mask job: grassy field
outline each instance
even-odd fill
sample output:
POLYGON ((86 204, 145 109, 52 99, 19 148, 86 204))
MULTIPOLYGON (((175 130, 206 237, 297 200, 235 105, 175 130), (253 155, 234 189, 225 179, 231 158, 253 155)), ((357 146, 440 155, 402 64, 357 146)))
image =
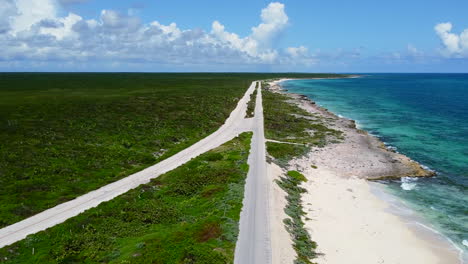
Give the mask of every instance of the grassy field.
POLYGON ((247 160, 250 146, 251 133, 243 133, 237 138, 219 147, 192 160, 186 164, 114 199, 100 205, 45 231, 32 235, 21 241, 0 250, 0 263, 201 263, 212 264, 233 262, 234 249, 238 233, 238 224, 243 197, 245 180, 248 170, 247 160))
POLYGON ((88 73, 0 73, 0 227, 16 222, 60 203, 64 202, 154 164, 189 146, 214 131, 222 124, 253 80, 284 77, 308 78, 330 76, 322 74, 276 74, 190 73, 168 74, 114 73, 110 74, 88 73))

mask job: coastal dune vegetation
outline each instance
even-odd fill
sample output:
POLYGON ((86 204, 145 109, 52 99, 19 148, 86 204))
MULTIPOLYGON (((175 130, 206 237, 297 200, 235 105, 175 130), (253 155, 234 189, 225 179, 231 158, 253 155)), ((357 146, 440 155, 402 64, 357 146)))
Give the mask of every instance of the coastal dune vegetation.
POLYGON ((266 89, 262 91, 265 123, 265 137, 273 141, 267 142, 267 151, 276 161, 280 165, 286 165, 291 159, 307 153, 311 147, 322 147, 331 142, 335 142, 342 139, 342 132, 328 127, 324 118, 318 116, 308 112, 293 103, 290 97, 269 90, 267 82, 264 85, 266 89))
POLYGON ((312 264, 311 259, 316 258, 318 254, 315 251, 317 245, 311 238, 308 232, 305 228, 305 225, 303 219, 306 214, 301 203, 301 194, 307 192, 307 190, 299 185, 304 182, 308 182, 304 175, 296 171, 289 171, 275 182, 287 193, 286 199, 287 201, 285 212, 290 218, 284 219, 284 223, 288 232, 290 233, 293 240, 293 247, 297 254, 294 264, 312 264))
POLYGON ((269 158, 269 162, 275 163, 283 168, 284 173, 276 182, 285 192, 287 204, 284 211, 288 217, 283 220, 286 229, 289 233, 291 237, 296 256, 294 263, 299 264, 311 264, 313 259, 317 257, 316 244, 313 239, 305 228, 304 218, 306 214, 301 202, 301 195, 308 191, 300 185, 308 180, 298 171, 290 170, 289 162, 293 159, 301 157, 310 151, 312 147, 322 147, 329 143, 337 142, 343 139, 343 132, 328 127, 327 122, 324 118, 309 112, 301 108, 293 102, 292 98, 280 93, 271 90, 269 82, 264 82, 262 86, 266 89, 262 90, 265 122, 265 136, 267 140, 266 145, 269 158))

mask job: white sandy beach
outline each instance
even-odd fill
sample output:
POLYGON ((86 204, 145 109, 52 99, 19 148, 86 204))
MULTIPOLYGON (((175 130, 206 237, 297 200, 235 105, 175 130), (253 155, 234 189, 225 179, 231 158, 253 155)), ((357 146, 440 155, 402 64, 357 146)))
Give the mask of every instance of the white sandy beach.
POLYGON ((451 244, 442 240, 436 240, 437 238, 429 233, 423 234, 411 229, 410 225, 402 218, 387 211, 389 204, 375 196, 371 191, 369 184, 366 180, 355 178, 345 178, 325 168, 306 168, 303 173, 309 181, 303 185, 308 191, 303 197, 304 208, 307 213, 306 217, 312 220, 306 221, 306 228, 310 231, 312 239, 318 244, 318 252, 325 254, 318 259, 318 263, 347 263, 366 264, 381 263, 442 264, 459 263, 457 252, 451 249, 451 244))
MULTIPOLYGON (((372 179, 416 175, 422 177, 432 175, 416 163, 405 156, 386 149, 379 140, 356 128, 354 122, 346 119, 340 118, 300 96, 292 95, 293 100, 308 111, 329 119, 328 126, 344 132, 345 138, 342 143, 330 144, 323 148, 315 148, 305 157, 290 162, 291 168, 302 172, 309 181, 303 185, 309 192, 303 195, 303 206, 307 214, 305 222, 313 240, 318 244, 317 251, 322 255, 314 261, 320 264, 375 264, 379 263, 402 264, 450 264, 460 263, 459 252, 446 240, 432 232, 416 227, 413 219, 407 219, 389 210, 392 205, 375 195, 374 189, 379 184, 366 181, 372 179), (312 169, 311 164, 318 167, 312 169)), ((272 86, 279 84, 275 81, 272 86)), ((276 86, 273 90, 281 88, 276 86)))

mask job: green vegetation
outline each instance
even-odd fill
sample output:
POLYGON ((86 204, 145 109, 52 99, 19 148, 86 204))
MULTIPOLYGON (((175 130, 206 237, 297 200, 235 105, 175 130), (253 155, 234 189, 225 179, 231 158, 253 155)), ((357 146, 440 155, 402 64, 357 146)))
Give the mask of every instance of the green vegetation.
POLYGON ((0 194, 0 227, 8 225, 133 173, 158 162, 189 146, 217 129, 225 120, 252 81, 260 79, 286 77, 305 78, 335 76, 323 74, 264 74, 188 73, 166 74, 116 73, 109 74, 95 73, 0 73, 0 194))
POLYGON ((256 84, 256 88, 254 91, 250 96, 250 99, 248 103, 245 117, 248 118, 254 117, 254 114, 256 102, 257 91, 258 83, 256 84))
POLYGON ((304 227, 304 223, 302 219, 305 213, 301 204, 301 194, 307 191, 299 185, 307 180, 304 175, 296 171, 288 171, 287 175, 280 178, 277 182, 278 184, 287 194, 286 198, 288 202, 285 209, 286 214, 291 217, 284 220, 285 225, 293 240, 293 246, 297 254, 297 257, 294 263, 297 264, 312 264, 311 259, 315 258, 317 254, 315 251, 316 243, 312 241, 310 235, 304 227))
POLYGON ((342 132, 327 127, 324 120, 317 115, 312 114, 304 110, 292 102, 288 96, 266 90, 262 91, 265 123, 265 134, 266 138, 284 142, 303 144, 304 145, 296 145, 272 142, 267 142, 267 150, 269 154, 275 158, 280 165, 284 166, 293 158, 299 157, 308 152, 311 146, 323 147, 329 142, 335 142, 342 137, 342 132))
MULTIPOLYGON (((312 146, 323 147, 328 143, 332 143, 342 139, 342 132, 327 127, 327 119, 315 114, 312 114, 304 110, 294 103, 291 98, 285 95, 269 91, 267 82, 262 86, 266 89, 262 91, 265 122, 265 134, 267 138, 275 140, 280 142, 266 142, 267 152, 274 158, 274 162, 283 167, 288 167, 288 162, 293 159, 304 155, 309 151, 312 146)), ((293 246, 297 254, 297 257, 294 263, 299 264, 312 264, 311 260, 316 257, 317 253, 315 252, 316 244, 311 238, 305 227, 302 219, 305 215, 301 201, 301 194, 307 191, 299 185, 307 180, 302 174, 296 171, 288 171, 287 175, 280 178, 277 183, 287 194, 286 198, 288 202, 285 209, 286 214, 291 218, 284 219, 284 223, 293 240, 293 246)), ((311 168, 317 168, 314 164, 311 168)))
POLYGON ((304 155, 309 151, 309 147, 305 145, 301 145, 282 143, 270 142, 266 142, 266 147, 267 151, 271 156, 275 158, 276 163, 281 166, 285 167, 291 159, 304 155))
POLYGON ((243 197, 245 180, 248 170, 247 160, 250 146, 251 133, 243 133, 237 138, 219 147, 192 160, 188 163, 110 201, 102 204, 43 232, 29 236, 24 240, 0 250, 0 262, 9 263, 207 263, 232 263, 238 232, 238 224, 243 197))
POLYGON ((325 124, 324 120, 322 120, 316 115, 309 113, 290 101, 292 101, 288 96, 268 91, 262 91, 265 122, 265 132, 267 138, 282 141, 295 143, 310 144, 321 147, 327 143, 327 138, 339 138, 343 132, 328 128, 325 124))

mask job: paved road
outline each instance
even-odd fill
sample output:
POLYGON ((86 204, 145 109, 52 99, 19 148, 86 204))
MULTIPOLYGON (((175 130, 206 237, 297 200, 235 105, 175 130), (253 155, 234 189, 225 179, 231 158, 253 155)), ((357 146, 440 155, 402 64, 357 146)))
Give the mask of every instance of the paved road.
MULTIPOLYGON (((88 193, 68 202, 64 203, 0 230, 0 248, 23 239, 28 235, 33 234, 46 229, 63 222, 68 219, 81 213, 86 210, 97 206, 101 203, 112 199, 142 184, 148 183, 152 179, 157 177, 162 174, 174 169, 195 157, 219 146, 232 139, 243 132, 252 131, 252 127, 257 123, 259 114, 257 112, 262 110, 255 109, 255 114, 256 118, 245 119, 246 108, 251 94, 255 88, 255 82, 253 82, 226 121, 217 131, 188 148, 161 162, 137 173, 88 193)), ((255 125, 255 135, 258 135, 259 128, 255 125)), ((266 262, 242 262, 243 264, 252 263, 268 263, 266 262)), ((257 95, 257 107, 259 99, 261 103, 261 97, 257 95)), ((255 168, 250 156, 251 168, 255 168)), ((258 143, 264 142, 254 138, 258 143)), ((259 225, 258 220, 254 224, 259 225)))
POLYGON ((254 134, 252 139, 251 150, 248 161, 250 168, 246 179, 245 192, 243 203, 243 207, 241 212, 239 237, 236 246, 234 263, 239 264, 267 264, 271 263, 271 244, 269 210, 269 191, 270 185, 268 181, 266 170, 266 158, 263 110, 261 88, 259 87, 256 100, 253 129, 254 134))

